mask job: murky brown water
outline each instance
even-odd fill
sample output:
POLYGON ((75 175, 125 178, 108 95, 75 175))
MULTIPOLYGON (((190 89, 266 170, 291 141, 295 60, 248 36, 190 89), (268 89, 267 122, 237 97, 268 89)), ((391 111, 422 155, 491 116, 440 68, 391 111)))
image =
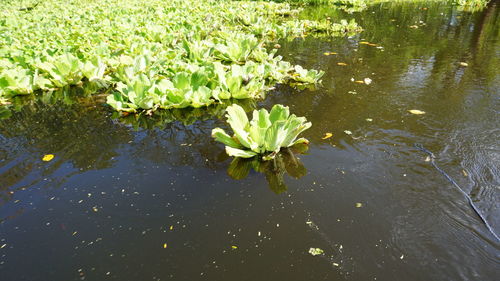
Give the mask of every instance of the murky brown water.
MULTIPOLYGON (((414 147, 415 142, 422 144, 436 155, 436 163, 464 189, 495 231, 500 234, 500 150, 498 140, 500 136, 500 28, 499 6, 494 4, 483 12, 465 13, 443 4, 384 4, 352 16, 367 30, 357 37, 329 40, 306 39, 283 43, 280 52, 287 60, 326 71, 322 87, 315 91, 298 91, 280 85, 260 106, 269 107, 276 103, 288 105, 294 113, 307 117, 314 125, 305 135, 311 142, 309 153, 299 156, 301 165, 285 158, 285 185, 276 185, 271 176, 253 172, 240 181, 226 174, 231 160, 225 157, 222 146, 211 141, 210 132, 214 126, 225 126, 221 118, 224 109, 212 108, 209 115, 199 111, 166 113, 155 120, 127 121, 130 126, 115 120, 99 100, 53 108, 38 100, 0 122, 0 280, 248 280, 497 280, 500 272, 500 245, 473 211, 462 194, 425 159, 427 155, 414 147), (308 252, 311 247, 324 249, 324 256, 312 256, 308 252), (49 162, 40 161, 45 153, 54 153, 55 159, 49 162), (423 116, 409 113, 410 109, 424 110, 423 116), (366 78, 373 80, 369 85, 354 82, 366 78), (333 133, 331 138, 321 139, 327 133, 333 133), (339 54, 325 56, 325 51, 339 54)), ((329 10, 314 9, 305 13, 307 17, 346 16, 329 10)))

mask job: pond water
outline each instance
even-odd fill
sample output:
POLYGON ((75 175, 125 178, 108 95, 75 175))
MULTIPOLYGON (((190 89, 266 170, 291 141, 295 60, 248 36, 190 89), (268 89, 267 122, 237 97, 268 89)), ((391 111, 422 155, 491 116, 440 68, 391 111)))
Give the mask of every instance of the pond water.
MULTIPOLYGON (((309 151, 295 159, 285 159, 286 169, 265 174, 253 171, 238 181, 226 173, 231 161, 210 137, 211 128, 225 125, 222 117, 212 117, 200 111, 172 113, 157 119, 119 122, 99 97, 61 106, 50 106, 42 101, 33 102, 0 123, 0 280, 298 280, 497 280, 500 270, 500 244, 474 212, 462 193, 426 160, 427 154, 414 147, 419 142, 436 155, 436 162, 470 197, 496 233, 500 233, 500 127, 500 12, 496 2, 482 12, 466 13, 444 4, 382 4, 353 15, 317 8, 305 11, 304 17, 354 17, 366 30, 356 37, 336 39, 299 39, 281 43, 280 54, 293 63, 326 71, 322 86, 315 90, 296 90, 280 85, 258 107, 270 108, 275 102, 289 105, 293 113, 307 117, 314 126, 303 135, 311 141, 309 151), (325 254, 317 256, 309 254, 309 248, 321 248, 325 254), (47 152, 56 155, 52 161, 44 163, 41 159, 47 152), (425 111, 420 115, 410 114, 411 109, 425 111), (370 84, 356 83, 366 78, 372 79, 370 84), (166 122, 178 118, 184 122, 166 122)), ((224 109, 213 108, 211 114, 222 116, 224 109)))

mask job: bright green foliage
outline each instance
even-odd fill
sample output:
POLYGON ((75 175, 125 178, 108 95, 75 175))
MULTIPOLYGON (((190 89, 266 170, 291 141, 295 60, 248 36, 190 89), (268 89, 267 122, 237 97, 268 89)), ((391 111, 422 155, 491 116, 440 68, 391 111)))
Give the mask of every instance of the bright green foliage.
POLYGON ((360 31, 356 23, 344 21, 338 23, 301 20, 297 17, 299 11, 288 4, 260 2, 205 0, 74 0, 21 1, 4 0, 0 16, 0 97, 4 103, 16 95, 53 91, 66 87, 83 86, 91 82, 94 88, 111 89, 107 101, 115 110, 132 112, 191 107, 204 107, 230 99, 263 98, 266 91, 277 83, 297 82, 314 84, 319 82, 320 72, 296 73, 297 68, 275 55, 276 50, 268 48, 277 39, 300 37, 310 34, 325 36, 341 36, 360 31))
POLYGON ((300 65, 296 65, 295 67, 294 80, 298 82, 307 83, 315 83, 324 75, 324 71, 310 70, 303 69, 300 65))
POLYGON ((54 86, 59 88, 63 87, 67 85, 74 85, 78 83, 82 80, 83 76, 83 72, 84 64, 78 58, 68 52, 62 55, 57 57, 49 57, 47 61, 36 63, 35 66, 36 67, 47 74, 47 76, 54 86))
POLYGON ((226 152, 231 156, 245 158, 250 158, 261 154, 263 160, 270 160, 283 148, 290 147, 297 144, 309 142, 303 138, 297 139, 298 135, 307 129, 311 127, 311 123, 306 121, 305 117, 298 117, 289 113, 289 108, 278 104, 273 106, 270 112, 264 109, 256 110, 253 111, 253 118, 250 122, 242 107, 235 104, 227 108, 227 121, 234 132, 233 136, 228 135, 222 128, 214 128, 211 135, 218 141, 226 145, 226 152))
POLYGON ((4 96, 7 97, 15 95, 20 95, 29 94, 33 93, 36 86, 36 79, 37 75, 28 70, 18 67, 12 67, 14 68, 7 69, 2 73, 2 77, 0 77, 0 97, 4 96))

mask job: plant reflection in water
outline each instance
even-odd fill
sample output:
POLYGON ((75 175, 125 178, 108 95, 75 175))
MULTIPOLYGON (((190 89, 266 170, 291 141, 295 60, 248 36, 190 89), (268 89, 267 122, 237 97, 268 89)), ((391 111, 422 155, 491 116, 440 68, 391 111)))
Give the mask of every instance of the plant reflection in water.
POLYGON ((304 144, 298 144, 288 148, 284 148, 277 154, 275 158, 270 161, 263 161, 256 157, 247 159, 236 157, 230 164, 227 171, 228 175, 234 179, 239 180, 246 178, 249 174, 251 169, 264 174, 271 190, 277 194, 287 191, 287 186, 284 179, 284 175, 287 174, 292 177, 298 179, 306 175, 307 171, 304 165, 296 155, 299 154, 304 154, 308 149, 308 145, 304 144))

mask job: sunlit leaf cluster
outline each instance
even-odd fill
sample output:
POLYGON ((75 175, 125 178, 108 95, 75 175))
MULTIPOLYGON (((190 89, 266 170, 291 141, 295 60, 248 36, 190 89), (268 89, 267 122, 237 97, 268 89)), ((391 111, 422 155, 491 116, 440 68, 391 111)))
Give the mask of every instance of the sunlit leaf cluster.
POLYGON ((312 70, 306 70, 282 60, 271 47, 274 40, 317 34, 328 36, 337 36, 361 31, 355 21, 334 23, 328 20, 314 21, 297 19, 298 10, 284 3, 205 0, 201 1, 189 0, 50 0, 37 2, 6 0, 0 13, 0 101, 4 104, 14 96, 53 91, 65 87, 79 87, 84 84, 92 84, 95 89, 113 89, 106 100, 115 110, 131 112, 190 107, 199 108, 230 99, 262 98, 267 90, 277 83, 315 84, 319 82, 324 72, 312 70))
POLYGON ((226 145, 225 149, 228 155, 236 157, 246 158, 250 158, 261 155, 263 160, 269 160, 274 158, 281 148, 285 148, 300 144, 309 143, 305 138, 297 138, 299 134, 311 127, 311 123, 306 121, 306 117, 299 117, 289 112, 289 108, 279 104, 274 105, 270 112, 265 109, 253 110, 253 117, 250 122, 243 108, 236 104, 227 107, 227 121, 235 135, 231 136, 219 127, 212 130, 212 136, 218 141, 226 145))

